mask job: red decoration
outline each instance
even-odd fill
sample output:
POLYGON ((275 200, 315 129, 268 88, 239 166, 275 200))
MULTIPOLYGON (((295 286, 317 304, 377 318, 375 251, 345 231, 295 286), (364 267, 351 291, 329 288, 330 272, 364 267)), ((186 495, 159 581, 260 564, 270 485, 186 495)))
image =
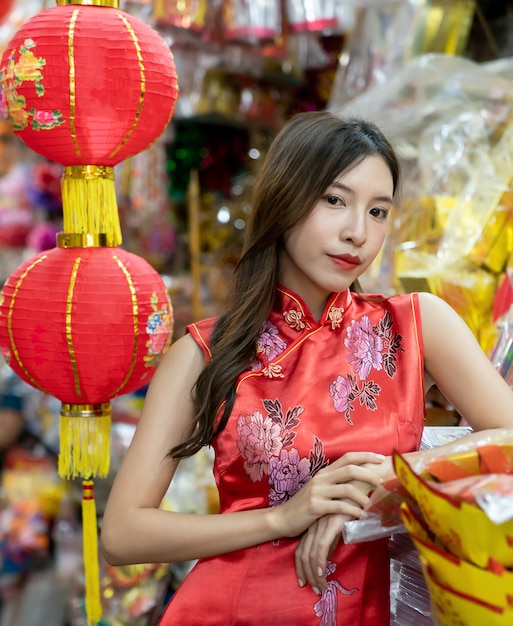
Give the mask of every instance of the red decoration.
POLYGON ((58 247, 29 259, 10 276, 0 294, 0 344, 13 370, 26 382, 62 400, 59 463, 59 474, 66 478, 84 478, 83 517, 84 555, 87 623, 99 623, 102 611, 98 569, 97 522, 91 477, 108 475, 109 463, 110 399, 148 384, 160 358, 171 342, 172 312, 163 281, 144 259, 120 249, 121 235, 114 183, 114 165, 144 150, 163 133, 172 116, 179 89, 172 52, 162 38, 144 22, 118 9, 119 0, 57 0, 58 6, 41 11, 22 26, 7 45, 0 64, 1 103, 13 130, 30 148, 65 167, 62 182, 63 229, 58 247))
POLYGON ((28 259, 10 275, 0 292, 0 345, 11 368, 29 384, 62 400, 58 473, 65 478, 82 477, 84 490, 82 508, 85 584, 85 605, 88 624, 99 623, 102 611, 99 579, 96 508, 91 476, 107 476, 110 462, 110 400, 116 396, 139 389, 150 381, 160 359, 171 343, 173 319, 171 303, 160 275, 142 258, 119 248, 99 245, 105 237, 61 233, 58 238, 59 246, 28 259))
POLYGON ((2 24, 7 16, 9 15, 12 9, 13 5, 13 0, 0 0, 0 24, 2 24))
POLYGON ((137 390, 149 382, 161 355, 171 342, 172 316, 171 305, 161 277, 144 259, 122 249, 107 248, 55 248, 32 257, 11 274, 2 290, 3 300, 0 304, 0 344, 10 366, 25 381, 66 403, 83 405, 107 402, 115 396, 137 390))
POLYGON ((28 20, 14 35, 4 51, 0 67, 0 82, 3 86, 9 119, 17 135, 33 150, 63 165, 95 165, 112 166, 145 149, 164 131, 173 113, 178 93, 176 70, 171 51, 160 35, 143 21, 116 8, 105 6, 83 6, 74 4, 47 8, 28 20))
POLYGON ((509 270, 503 278, 495 295, 493 303, 493 322, 495 323, 503 316, 507 314, 509 310, 513 305, 513 268, 509 270))

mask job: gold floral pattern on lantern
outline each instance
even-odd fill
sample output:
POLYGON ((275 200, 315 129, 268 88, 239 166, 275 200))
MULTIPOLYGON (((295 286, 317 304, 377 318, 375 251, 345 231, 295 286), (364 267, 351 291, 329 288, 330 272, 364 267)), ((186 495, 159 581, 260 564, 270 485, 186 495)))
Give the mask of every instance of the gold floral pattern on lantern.
POLYGON ((170 346, 172 338, 169 332, 172 322, 171 304, 168 298, 168 305, 158 309, 158 295, 154 292, 151 298, 151 304, 153 311, 148 318, 146 326, 146 331, 149 337, 146 343, 148 351, 144 358, 144 362, 147 367, 156 367, 162 356, 170 346))
POLYGON ((28 81, 33 81, 37 96, 43 96, 45 92, 42 82, 43 78, 42 68, 46 65, 46 59, 36 57, 32 50, 36 45, 32 39, 26 39, 19 49, 19 60, 15 62, 15 51, 13 50, 9 58, 5 71, 0 72, 0 85, 3 89, 5 100, 4 104, 8 114, 14 130, 17 131, 25 129, 29 123, 30 118, 32 118, 30 125, 34 131, 49 130, 64 123, 61 112, 57 110, 40 110, 33 108, 26 110, 26 98, 17 92, 17 87, 28 81))

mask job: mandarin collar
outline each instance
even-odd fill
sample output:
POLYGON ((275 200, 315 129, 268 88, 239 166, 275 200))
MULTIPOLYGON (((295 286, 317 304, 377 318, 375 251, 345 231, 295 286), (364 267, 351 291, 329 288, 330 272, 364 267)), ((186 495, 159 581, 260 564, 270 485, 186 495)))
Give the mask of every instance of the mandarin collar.
POLYGON ((310 326, 310 327, 329 324, 334 328, 338 327, 344 313, 352 303, 352 292, 348 289, 342 292, 333 293, 329 296, 322 314, 317 322, 307 304, 300 295, 281 284, 277 286, 278 298, 278 310, 286 319, 287 315, 297 316, 310 326))

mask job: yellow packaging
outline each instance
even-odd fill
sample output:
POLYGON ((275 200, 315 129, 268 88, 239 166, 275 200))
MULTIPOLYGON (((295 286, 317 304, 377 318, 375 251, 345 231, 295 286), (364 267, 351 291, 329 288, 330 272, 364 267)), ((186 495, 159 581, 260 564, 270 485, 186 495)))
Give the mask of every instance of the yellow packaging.
MULTIPOLYGON (((484 569, 477 567, 471 563, 453 555, 439 543, 434 542, 424 521, 419 518, 408 503, 404 502, 401 506, 401 517, 424 563, 428 565, 433 579, 455 591, 468 595, 480 601, 513 611, 513 572, 504 569, 501 573, 488 569, 484 569)), ((488 620, 482 624, 488 624, 488 620)))
POLYGON ((509 256, 513 249, 513 191, 508 191, 503 193, 497 205, 491 213, 483 227, 481 234, 468 255, 468 259, 477 265, 485 268, 495 273, 499 273, 504 271, 509 256))
MULTIPOLYGON (((451 553, 482 568, 487 568, 491 557, 505 567, 513 567, 513 520, 500 524, 494 524, 480 507, 463 501, 458 503, 429 484, 420 476, 416 474, 408 463, 400 454, 396 453, 394 457, 395 472, 404 487, 412 498, 416 501, 427 524, 438 538, 451 553)), ((485 622, 473 622, 480 625, 485 622)))
POLYGON ((511 626, 513 622, 513 609, 501 607, 493 604, 484 602, 464 593, 458 592, 444 585, 437 580, 428 564, 421 559, 428 588, 431 598, 432 609, 438 626, 511 626))

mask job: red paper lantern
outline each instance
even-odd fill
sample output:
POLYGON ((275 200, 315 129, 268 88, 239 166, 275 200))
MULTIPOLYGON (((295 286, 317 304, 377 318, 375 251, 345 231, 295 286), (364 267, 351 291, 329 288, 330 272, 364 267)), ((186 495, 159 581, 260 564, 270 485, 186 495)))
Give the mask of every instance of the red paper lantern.
POLYGON ((107 476, 110 463, 110 400, 118 395, 136 390, 149 382, 162 355, 171 343, 173 318, 170 299, 160 276, 143 258, 119 248, 99 246, 97 237, 60 233, 59 246, 28 259, 10 275, 0 293, 0 346, 9 365, 20 377, 31 385, 62 400, 58 473, 65 478, 83 477, 83 532, 86 587, 86 612, 90 624, 99 622, 102 611, 100 600, 96 509, 92 476, 107 476), (89 242, 93 247, 78 246, 89 242))
POLYGON ((73 4, 45 9, 27 21, 13 36, 5 49, 0 66, 0 77, 9 119, 15 132, 30 148, 52 160, 67 166, 99 165, 112 166, 145 149, 163 132, 171 119, 178 94, 176 70, 172 53, 162 37, 145 22, 118 9, 108 6, 84 6, 73 4))
POLYGON ((116 396, 139 389, 149 382, 161 355, 171 342, 172 322, 171 303, 160 275, 142 258, 119 248, 57 248, 39 254, 26 261, 9 276, 1 292, 3 297, 0 306, 0 343, 7 361, 15 372, 29 384, 70 404, 97 404, 107 402, 116 396))
POLYGON ((62 195, 64 230, 69 233, 105 234, 108 245, 117 246, 122 241, 114 182, 114 165, 144 150, 163 133, 173 114, 178 94, 176 68, 171 51, 161 36, 143 21, 118 9, 116 0, 59 0, 57 6, 42 11, 27 21, 10 40, 0 62, 0 85, 2 89, 2 106, 16 134, 33 150, 65 166, 62 184, 62 195))
MULTIPOLYGON (((162 355, 171 343, 173 318, 170 300, 161 277, 144 259, 120 248, 101 247, 58 247, 39 254, 26 261, 9 276, 0 294, 0 344, 6 360, 14 371, 29 384, 61 400, 61 451, 59 457, 59 474, 64 477, 107 475, 109 467, 110 400, 118 395, 139 389, 149 382, 162 355)), ((58 241, 65 246, 75 237, 61 233, 58 241)))

